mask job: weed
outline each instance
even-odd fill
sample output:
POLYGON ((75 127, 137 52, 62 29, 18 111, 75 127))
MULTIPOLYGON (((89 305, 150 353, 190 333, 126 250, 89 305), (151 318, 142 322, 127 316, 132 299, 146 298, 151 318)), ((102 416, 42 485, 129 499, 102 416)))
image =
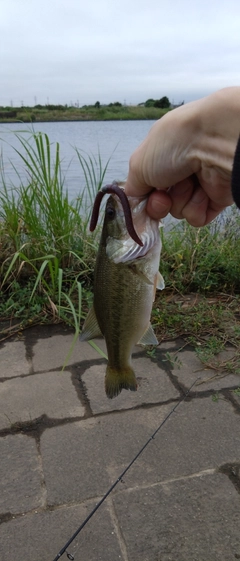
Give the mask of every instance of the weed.
POLYGON ((228 373, 240 374, 240 355, 239 348, 240 344, 239 321, 239 297, 229 296, 223 294, 213 297, 208 297, 198 294, 185 295, 180 296, 173 293, 164 296, 163 293, 156 301, 156 305, 153 310, 153 323, 157 338, 161 341, 178 337, 182 337, 188 343, 193 346, 198 357, 203 363, 205 368, 211 368, 222 375, 228 373))
POLYGON ((7 184, 2 170, 1 177, 0 204, 0 289, 3 303, 1 313, 10 319, 23 316, 27 320, 41 310, 41 316, 52 318, 53 320, 66 321, 78 329, 86 307, 85 298, 85 289, 88 297, 92 286, 93 268, 96 250, 96 234, 89 236, 86 209, 93 200, 103 181, 108 165, 102 166, 100 155, 97 161, 79 156, 79 162, 84 170, 85 182, 85 193, 70 202, 61 172, 59 143, 52 147, 47 134, 34 133, 28 138, 24 135, 16 135, 23 150, 16 150, 25 165, 26 175, 24 181, 18 174, 19 184, 18 191, 7 184), (26 292, 27 298, 23 300, 26 292))
POLYGON ((156 347, 153 348, 148 350, 147 349, 146 353, 148 356, 152 358, 155 357, 156 353, 156 347))
POLYGON ((182 221, 168 231, 162 228, 161 233, 163 247, 161 261, 161 271, 165 279, 166 286, 171 288, 184 295, 189 292, 212 293, 219 291, 231 294, 240 292, 240 215, 232 209, 232 214, 225 217, 225 222, 222 218, 217 219, 210 225, 198 229, 191 227, 187 222, 182 221))
POLYGON ((172 369, 176 368, 175 367, 179 369, 181 368, 182 364, 181 360, 177 357, 175 353, 171 353, 167 352, 165 354, 165 359, 163 359, 163 362, 169 362, 172 369))

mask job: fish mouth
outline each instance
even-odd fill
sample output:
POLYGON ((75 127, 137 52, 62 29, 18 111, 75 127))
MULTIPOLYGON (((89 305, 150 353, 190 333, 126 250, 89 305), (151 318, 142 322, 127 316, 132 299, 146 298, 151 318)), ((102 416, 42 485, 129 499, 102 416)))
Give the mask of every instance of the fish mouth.
POLYGON ((130 237, 140 246, 143 247, 143 242, 139 237, 134 227, 133 222, 131 210, 128 199, 123 189, 114 181, 112 184, 104 186, 97 194, 95 200, 92 213, 90 224, 90 230, 91 232, 95 230, 98 220, 99 212, 102 199, 105 194, 112 194, 117 195, 121 202, 124 214, 126 227, 130 237))

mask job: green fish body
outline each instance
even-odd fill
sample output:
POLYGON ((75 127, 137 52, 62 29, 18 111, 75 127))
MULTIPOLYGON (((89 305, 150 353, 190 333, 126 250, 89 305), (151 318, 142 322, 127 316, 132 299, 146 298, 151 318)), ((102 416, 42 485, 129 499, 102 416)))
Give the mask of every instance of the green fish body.
POLYGON ((109 196, 106 207, 101 239, 97 256, 94 278, 94 300, 93 305, 86 319, 81 336, 81 340, 88 340, 98 336, 103 335, 106 341, 108 360, 105 381, 106 394, 110 398, 117 396, 123 388, 135 391, 137 387, 137 382, 131 363, 131 356, 134 345, 138 343, 154 345, 158 344, 150 323, 151 310, 155 296, 156 288, 164 288, 164 282, 158 271, 161 247, 159 224, 148 216, 145 210, 147 199, 128 197, 132 213, 134 227, 143 243, 143 247, 139 246, 128 234, 121 204, 117 196, 109 196))

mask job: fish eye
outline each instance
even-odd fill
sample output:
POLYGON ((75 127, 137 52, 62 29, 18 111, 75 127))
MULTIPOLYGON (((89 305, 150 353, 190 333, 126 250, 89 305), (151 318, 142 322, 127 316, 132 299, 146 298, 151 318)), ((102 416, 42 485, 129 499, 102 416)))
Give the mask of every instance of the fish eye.
POLYGON ((116 215, 115 209, 112 207, 110 206, 106 208, 106 213, 109 219, 114 219, 115 217, 115 213, 116 215))

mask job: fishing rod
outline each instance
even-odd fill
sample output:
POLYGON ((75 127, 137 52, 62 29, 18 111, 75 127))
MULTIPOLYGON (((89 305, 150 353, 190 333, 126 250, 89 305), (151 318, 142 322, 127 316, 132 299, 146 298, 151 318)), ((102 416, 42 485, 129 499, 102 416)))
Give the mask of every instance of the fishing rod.
POLYGON ((54 559, 53 561, 58 561, 62 555, 66 552, 67 557, 70 561, 74 561, 74 555, 68 552, 67 551, 68 548, 85 526, 99 508, 117 485, 143 452, 150 442, 154 439, 156 435, 179 406, 186 398, 189 394, 191 390, 199 379, 199 376, 193 383, 181 399, 177 403, 153 433, 128 465, 119 476, 102 498, 96 505, 78 528, 71 537, 62 548, 54 559))

